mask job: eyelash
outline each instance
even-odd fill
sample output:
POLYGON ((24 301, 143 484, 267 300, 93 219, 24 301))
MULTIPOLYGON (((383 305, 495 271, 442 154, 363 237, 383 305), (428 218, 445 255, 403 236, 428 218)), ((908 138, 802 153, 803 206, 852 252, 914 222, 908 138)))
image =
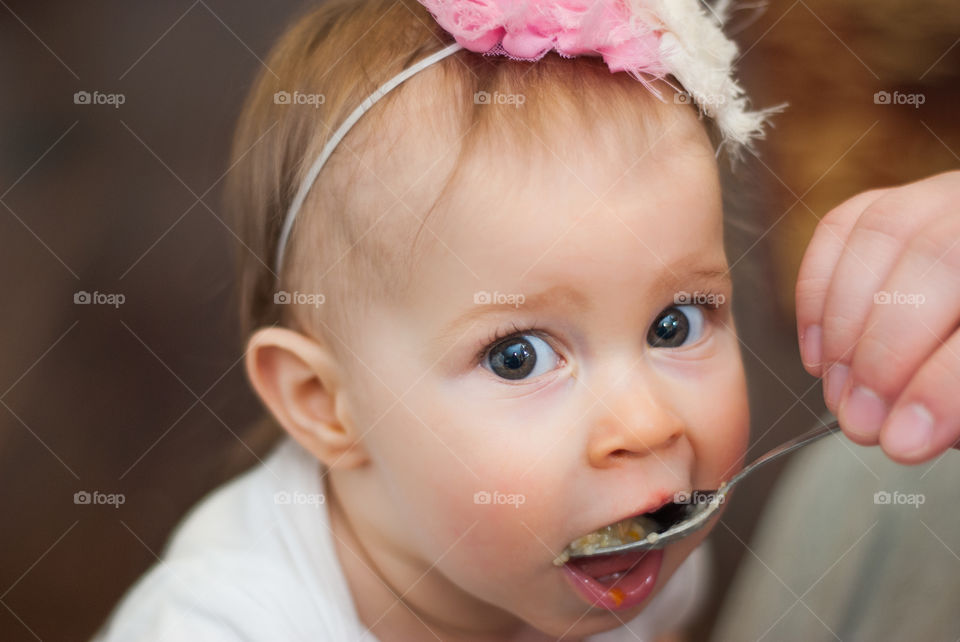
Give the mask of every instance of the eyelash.
MULTIPOLYGON (((538 328, 539 323, 535 321, 531 324, 524 326, 519 325, 515 322, 511 322, 508 326, 494 329, 484 342, 474 358, 475 364, 480 364, 490 349, 498 342, 509 337, 531 334, 540 334, 538 328)), ((704 304, 696 304, 708 313, 715 312, 727 305, 725 294, 712 290, 696 290, 698 296, 715 300, 720 297, 724 297, 724 302, 715 306, 704 304)), ((664 307, 663 310, 673 307, 691 304, 674 304, 664 307)))
POLYGON ((482 344, 482 346, 475 356, 474 360, 477 364, 481 363, 489 350, 498 342, 509 337, 530 334, 538 334, 537 328, 539 322, 534 322, 526 326, 520 326, 515 322, 511 322, 509 327, 504 327, 493 330, 488 338, 482 344))

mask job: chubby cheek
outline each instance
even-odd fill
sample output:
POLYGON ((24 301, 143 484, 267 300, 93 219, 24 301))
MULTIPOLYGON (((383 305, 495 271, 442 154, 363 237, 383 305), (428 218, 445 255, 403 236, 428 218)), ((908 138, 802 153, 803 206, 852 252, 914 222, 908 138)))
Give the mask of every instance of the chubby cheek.
POLYGON ((470 566, 495 571, 497 566, 512 568, 531 557, 548 558, 550 554, 525 526, 535 529, 554 508, 548 492, 552 485, 543 478, 542 471, 531 471, 531 463, 539 457, 542 449, 510 435, 511 431, 487 424, 479 417, 439 403, 421 403, 413 394, 404 407, 392 410, 364 440, 375 462, 382 487, 399 522, 406 525, 409 543, 425 558, 432 561, 446 551, 445 560, 455 560, 461 551, 469 552, 470 566))
POLYGON ((693 447, 697 464, 693 481, 695 489, 713 490, 717 488, 718 484, 739 470, 748 443, 750 418, 746 382, 742 364, 735 346, 730 346, 731 357, 725 361, 727 367, 711 374, 703 387, 697 401, 692 407, 692 413, 696 415, 690 419, 691 430, 688 436, 693 447))
MULTIPOLYGON (((522 474, 529 465, 529 458, 522 467, 509 465, 498 468, 470 498, 467 507, 458 508, 458 519, 469 523, 470 530, 438 564, 438 568, 457 585, 471 594, 540 627, 550 626, 548 621, 560 617, 562 621, 570 613, 580 614, 584 607, 567 587, 560 568, 553 566, 552 560, 560 551, 552 549, 549 543, 556 540, 555 528, 563 509, 552 504, 558 500, 536 484, 547 484, 541 476, 536 482, 522 474)), ((559 481, 552 488, 561 488, 559 481)))
POLYGON ((542 442, 514 425, 492 425, 479 413, 465 412, 462 406, 420 403, 415 393, 408 400, 409 409, 391 412, 371 442, 384 491, 389 494, 397 523, 403 524, 407 546, 429 564, 436 563, 436 568, 462 589, 504 609, 515 610, 521 601, 535 613, 530 597, 544 593, 544 584, 561 577, 550 561, 560 552, 552 550, 546 542, 555 544, 556 534, 550 532, 564 511, 557 489, 562 488, 563 472, 548 464, 532 468, 532 464, 545 455, 542 442))

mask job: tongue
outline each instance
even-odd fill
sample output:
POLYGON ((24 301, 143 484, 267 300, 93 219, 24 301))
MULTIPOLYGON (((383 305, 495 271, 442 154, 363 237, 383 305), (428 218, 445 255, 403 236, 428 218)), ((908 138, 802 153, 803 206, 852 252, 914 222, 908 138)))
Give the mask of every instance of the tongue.
POLYGON ((571 559, 568 563, 575 566, 582 572, 593 577, 598 580, 615 573, 627 571, 639 562, 647 553, 646 551, 635 552, 571 559))

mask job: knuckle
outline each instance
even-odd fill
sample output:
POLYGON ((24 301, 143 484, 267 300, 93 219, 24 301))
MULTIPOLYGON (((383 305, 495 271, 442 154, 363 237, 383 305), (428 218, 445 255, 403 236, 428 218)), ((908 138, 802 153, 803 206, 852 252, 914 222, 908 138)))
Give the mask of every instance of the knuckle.
POLYGON ((848 220, 851 216, 854 217, 858 216, 859 212, 851 207, 847 207, 848 203, 832 210, 822 217, 816 227, 814 233, 815 236, 844 239, 849 232, 851 224, 848 220))
POLYGON ((822 324, 823 330, 823 363, 832 363, 842 360, 846 357, 850 357, 851 348, 855 343, 856 335, 860 328, 860 322, 859 318, 841 310, 828 310, 824 315, 822 324))
POLYGON ((909 232, 914 224, 908 217, 902 215, 902 211, 908 211, 898 199, 890 197, 882 197, 873 202, 863 213, 857 222, 854 232, 874 239, 887 245, 898 246, 902 244, 904 238, 909 232))
POLYGON ((847 222, 850 217, 857 218, 869 205, 877 200, 890 190, 890 188, 878 188, 859 193, 828 212, 821 220, 819 225, 836 231, 849 227, 847 222))
POLYGON ((855 379, 888 399, 896 398, 909 378, 913 365, 910 359, 889 342, 873 334, 867 334, 858 342, 852 368, 855 379))
POLYGON ((823 298, 829 288, 831 278, 823 276, 801 276, 797 278, 796 289, 796 301, 798 309, 813 305, 823 298))
POLYGON ((952 222, 944 223, 936 222, 912 238, 908 244, 907 251, 910 257, 914 260, 927 265, 942 264, 955 271, 960 271, 960 229, 960 225, 952 222))
POLYGON ((914 392, 931 406, 941 406, 945 403, 956 404, 957 400, 956 392, 960 386, 960 361, 954 356, 956 352, 941 350, 926 362, 911 385, 914 392))

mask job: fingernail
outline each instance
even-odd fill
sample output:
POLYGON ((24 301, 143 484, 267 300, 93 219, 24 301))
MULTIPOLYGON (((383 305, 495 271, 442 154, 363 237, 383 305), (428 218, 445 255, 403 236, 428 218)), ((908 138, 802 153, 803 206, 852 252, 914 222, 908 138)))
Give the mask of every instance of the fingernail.
POLYGON ((803 364, 808 367, 818 367, 821 363, 821 327, 818 323, 807 327, 803 334, 801 346, 801 359, 803 364))
POLYGON ((836 363, 827 372, 825 376, 824 390, 825 400, 829 408, 834 409, 836 408, 842 391, 849 372, 849 368, 842 364, 836 363))
POLYGON ((885 450, 891 453, 906 457, 926 451, 932 440, 934 424, 933 415, 922 404, 913 403, 897 409, 891 417, 883 442, 885 450))
POLYGON ((878 435, 888 412, 887 406, 884 400, 871 390, 862 386, 855 386, 837 413, 845 430, 867 438, 873 438, 878 435))

